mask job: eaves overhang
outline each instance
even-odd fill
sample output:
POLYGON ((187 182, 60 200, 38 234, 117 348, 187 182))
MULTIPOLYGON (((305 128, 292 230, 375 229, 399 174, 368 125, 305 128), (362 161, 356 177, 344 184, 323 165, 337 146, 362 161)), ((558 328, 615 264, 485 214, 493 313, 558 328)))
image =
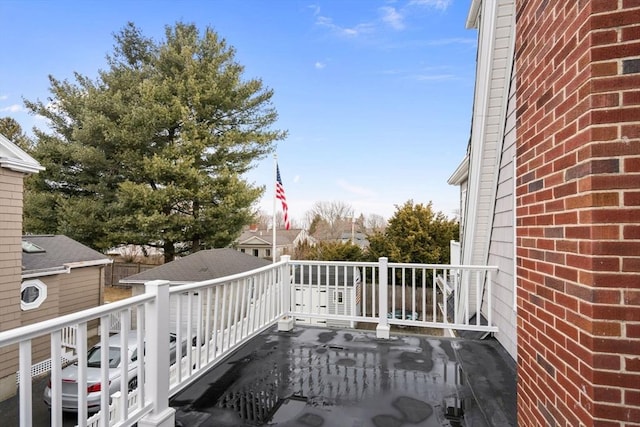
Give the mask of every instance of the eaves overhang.
POLYGON ((467 154, 447 181, 448 185, 454 185, 458 186, 462 184, 466 180, 468 179, 469 171, 469 157, 467 154))

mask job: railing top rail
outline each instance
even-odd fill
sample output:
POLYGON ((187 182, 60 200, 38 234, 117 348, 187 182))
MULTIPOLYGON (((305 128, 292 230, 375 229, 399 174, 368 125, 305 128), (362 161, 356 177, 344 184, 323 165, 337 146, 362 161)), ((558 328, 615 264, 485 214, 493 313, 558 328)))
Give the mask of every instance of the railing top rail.
POLYGON ((307 265, 326 265, 349 266, 354 266, 358 267, 363 266, 369 266, 374 267, 380 264, 377 262, 361 261, 363 262, 351 261, 327 261, 305 260, 291 260, 290 262, 291 264, 300 265, 302 264, 307 265))
POLYGON ((0 332, 0 348, 9 345, 14 344, 48 334, 52 332, 66 327, 96 319, 105 315, 142 304, 147 302, 153 300, 154 296, 150 294, 143 294, 115 302, 88 309, 75 313, 65 315, 42 322, 24 326, 0 332))
POLYGON ((427 269, 432 269, 441 270, 445 269, 452 270, 481 271, 496 271, 499 269, 498 266, 473 265, 463 265, 441 264, 429 264, 407 263, 388 263, 388 267, 402 267, 406 268, 427 269))
POLYGON ((213 286, 220 285, 256 275, 265 272, 278 268, 288 263, 285 261, 279 261, 279 262, 264 266, 259 268, 236 274, 208 280, 186 284, 170 287, 170 294, 177 294, 186 292, 206 286, 213 286))

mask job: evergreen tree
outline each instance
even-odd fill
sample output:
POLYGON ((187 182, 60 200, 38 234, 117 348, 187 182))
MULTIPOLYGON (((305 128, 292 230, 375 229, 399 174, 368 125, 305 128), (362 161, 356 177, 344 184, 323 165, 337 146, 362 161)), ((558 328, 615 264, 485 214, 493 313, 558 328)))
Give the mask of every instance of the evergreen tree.
POLYGON ((396 206, 396 211, 390 220, 384 232, 377 232, 369 236, 369 256, 370 260, 376 260, 380 257, 388 257, 390 262, 448 264, 450 260, 450 240, 458 239, 459 231, 459 225, 457 221, 449 219, 441 212, 433 212, 432 203, 424 204, 415 204, 410 199, 401 207, 396 206))
POLYGON ((48 170, 37 177, 26 197, 26 232, 62 232, 94 248, 105 248, 122 243, 149 244, 163 247, 166 261, 171 261, 177 252, 227 246, 252 219, 252 207, 265 189, 246 182, 242 176, 261 158, 273 151, 274 141, 284 139, 286 132, 272 129, 278 116, 271 102, 273 91, 265 87, 260 79, 243 79, 244 68, 236 62, 234 50, 209 27, 201 34, 195 26, 182 23, 166 28, 164 42, 158 43, 145 36, 130 22, 115 38, 114 52, 107 56, 108 69, 100 72, 95 81, 76 73, 74 83, 50 78, 52 103, 26 101, 27 108, 51 120, 52 133, 38 132, 34 155, 48 170))

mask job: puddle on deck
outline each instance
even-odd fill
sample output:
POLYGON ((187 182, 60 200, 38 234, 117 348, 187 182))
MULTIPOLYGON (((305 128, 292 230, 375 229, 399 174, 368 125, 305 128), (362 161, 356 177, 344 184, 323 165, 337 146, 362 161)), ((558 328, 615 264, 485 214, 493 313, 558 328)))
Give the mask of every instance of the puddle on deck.
POLYGON ((467 386, 454 347, 457 341, 427 337, 410 336, 394 337, 389 340, 379 340, 369 332, 347 331, 306 328, 297 328, 291 333, 272 332, 254 339, 250 346, 199 380, 196 391, 177 395, 172 401, 178 426, 260 426, 265 425, 314 427, 325 426, 365 427, 436 426, 482 426, 486 423, 467 386))

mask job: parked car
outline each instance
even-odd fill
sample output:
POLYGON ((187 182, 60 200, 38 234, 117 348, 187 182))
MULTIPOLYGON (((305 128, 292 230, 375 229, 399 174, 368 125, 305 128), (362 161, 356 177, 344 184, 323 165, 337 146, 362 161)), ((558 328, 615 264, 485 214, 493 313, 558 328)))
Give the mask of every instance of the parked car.
POLYGON ((403 317, 403 313, 402 309, 398 309, 393 312, 389 312, 387 315, 387 318, 392 319, 401 319, 414 321, 418 321, 419 319, 419 313, 414 311, 405 310, 404 315, 403 317))
MULTIPOLYGON (((100 410, 101 396, 101 346, 99 342, 89 350, 87 356, 87 400, 88 412, 92 413, 100 410)), ((62 369, 61 373, 62 383, 62 411, 78 412, 78 388, 77 384, 78 374, 78 367, 77 362, 62 369)), ((108 339, 109 353, 109 394, 111 395, 120 389, 121 362, 121 334, 114 334, 108 339)), ((131 331, 128 337, 128 390, 131 391, 137 387, 137 361, 138 357, 137 344, 137 331, 131 331)), ((175 363, 176 355, 176 334, 170 333, 170 364, 175 363)), ((46 404, 51 407, 51 382, 45 387, 43 398, 46 404)), ((186 341, 182 347, 182 355, 186 355, 186 341)))

